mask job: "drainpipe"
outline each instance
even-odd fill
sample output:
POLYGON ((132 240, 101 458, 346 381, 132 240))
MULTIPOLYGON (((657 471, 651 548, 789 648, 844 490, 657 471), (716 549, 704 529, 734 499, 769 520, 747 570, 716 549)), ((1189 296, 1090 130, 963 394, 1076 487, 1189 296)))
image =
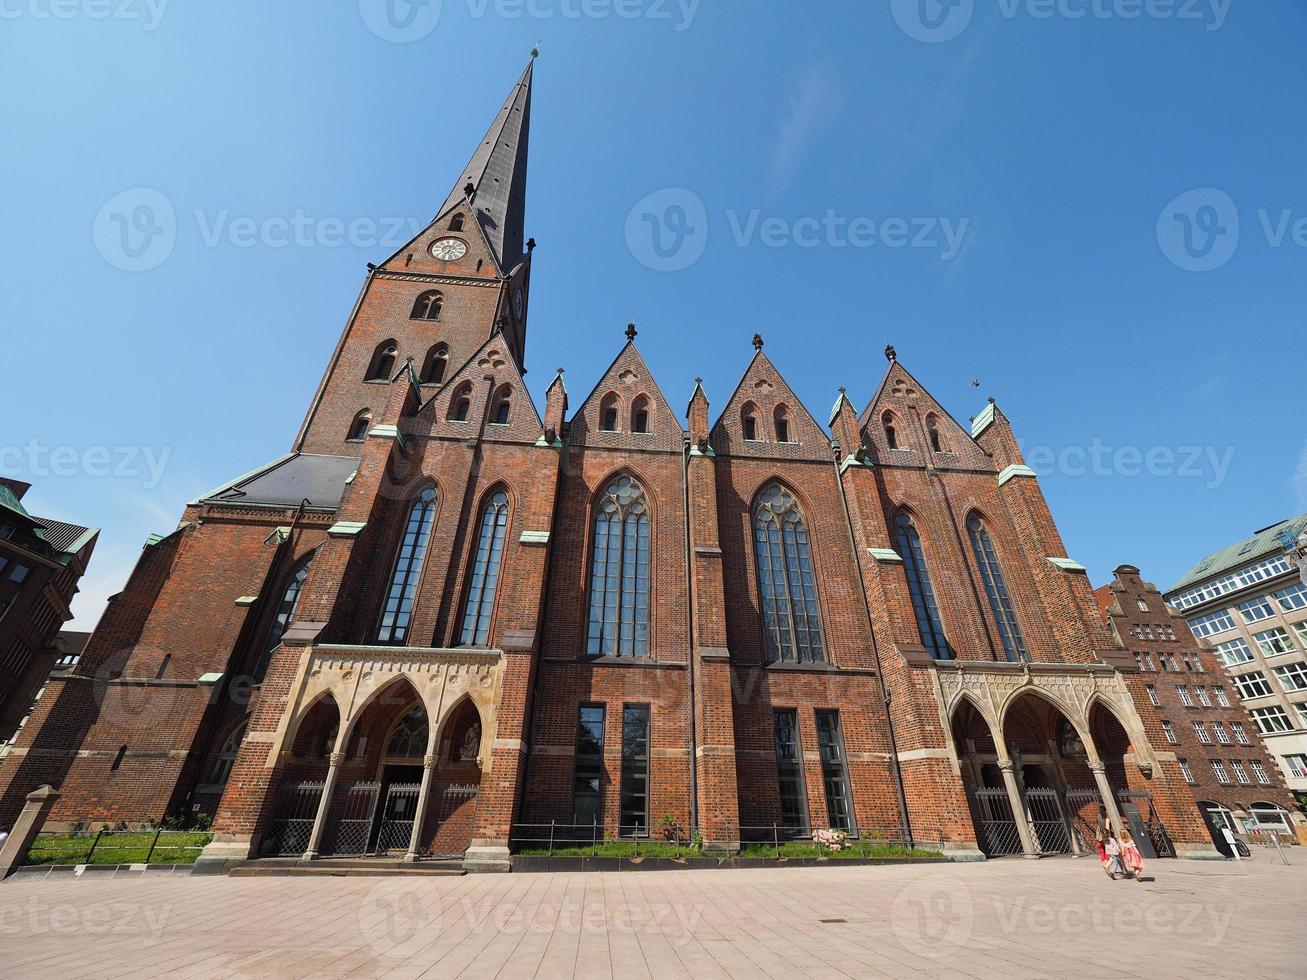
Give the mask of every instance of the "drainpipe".
POLYGON ((695 596, 692 579, 690 516, 688 489, 688 460, 691 441, 685 436, 682 458, 683 497, 686 583, 687 587, 688 671, 690 706, 690 815, 691 833, 698 825, 697 773, 696 678, 695 605, 695 596))
POLYGON ((891 712, 891 696, 885 681, 874 630, 874 618, 866 592, 863 563, 853 527, 850 507, 840 471, 840 451, 838 443, 832 440, 833 455, 832 462, 850 537, 850 541, 860 580, 860 591, 863 597, 878 682, 881 688, 882 702, 890 745, 892 769, 894 775, 902 829, 906 842, 911 845, 913 838, 898 750, 896 735, 891 712))

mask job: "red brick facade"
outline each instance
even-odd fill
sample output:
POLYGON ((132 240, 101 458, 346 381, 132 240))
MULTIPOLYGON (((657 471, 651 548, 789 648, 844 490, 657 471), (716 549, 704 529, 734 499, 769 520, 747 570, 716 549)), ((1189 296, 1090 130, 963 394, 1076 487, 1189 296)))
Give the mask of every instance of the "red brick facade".
POLYGON ((521 380, 530 253, 502 255, 491 224, 490 173, 521 189, 526 155, 502 126, 529 103, 529 69, 478 154, 467 187, 412 244, 371 272, 298 436, 294 455, 190 506, 178 531, 151 546, 95 633, 76 676, 65 681, 0 778, 0 820, 39 782, 62 786, 55 820, 131 821, 196 810, 215 814, 215 860, 293 849, 330 854, 355 799, 404 779, 421 786, 416 853, 464 850, 472 867, 501 867, 511 842, 539 835, 532 827, 578 823, 592 784, 598 833, 623 834, 624 787, 647 764, 646 831, 674 825, 721 849, 781 831, 802 834, 846 821, 850 832, 934 841, 961 858, 1005 852, 981 831, 978 798, 1009 790, 1010 822, 1026 851, 1080 848, 1068 813, 1063 844, 1028 827, 1024 794, 1051 785, 1100 793, 1113 815, 1119 789, 1148 793, 1181 854, 1212 850, 1189 791, 1151 718, 1133 708, 1118 669, 1121 650, 1098 614, 1084 570, 1069 560, 1033 473, 1025 468, 1008 420, 992 403, 968 432, 892 356, 884 381, 860 417, 842 390, 826 426, 802 404, 755 339, 755 355, 715 423, 702 388, 695 386, 683 424, 639 354, 633 328, 610 368, 574 411, 561 375, 550 385, 541 418, 521 380), (603 546, 596 529, 616 487, 644 513, 603 546), (396 743, 397 721, 416 704, 427 712, 426 747, 396 743), (759 572, 764 506, 777 508, 773 579, 759 572), (927 649, 930 617, 915 581, 928 577, 948 651, 927 649), (602 745, 579 750, 579 712, 603 706, 602 745), (649 706, 644 764, 622 719, 625 707, 649 706), (796 720, 792 782, 781 785, 782 720, 796 720), (630 572, 605 600, 597 570, 610 553, 630 572), (440 383, 424 383, 428 352, 443 343, 450 363, 440 383), (292 621, 283 634, 275 619, 308 560, 292 621), (433 259, 431 246, 454 235, 467 247, 457 258, 433 259), (430 290, 441 291, 440 319, 414 317, 430 290), (986 528, 991 556, 984 565, 968 521, 986 528), (1081 746, 1063 759, 1055 744, 1065 728, 1081 746), (914 525, 919 553, 906 553, 903 521, 914 525), (445 790, 476 782, 472 803, 445 790), (325 471, 340 475, 333 494, 317 485, 325 471))

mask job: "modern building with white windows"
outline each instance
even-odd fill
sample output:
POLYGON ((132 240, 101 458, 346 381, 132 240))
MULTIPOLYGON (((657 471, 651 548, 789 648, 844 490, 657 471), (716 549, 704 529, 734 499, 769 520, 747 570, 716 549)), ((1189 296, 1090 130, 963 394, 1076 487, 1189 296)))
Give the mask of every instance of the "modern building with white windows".
POLYGON ((1282 772, 1289 790, 1307 793, 1307 589, 1294 556, 1295 541, 1307 528, 1307 514, 1257 531, 1254 535, 1207 556, 1166 593, 1166 602, 1184 614, 1197 638, 1215 648, 1231 679, 1232 691, 1240 698, 1282 772))

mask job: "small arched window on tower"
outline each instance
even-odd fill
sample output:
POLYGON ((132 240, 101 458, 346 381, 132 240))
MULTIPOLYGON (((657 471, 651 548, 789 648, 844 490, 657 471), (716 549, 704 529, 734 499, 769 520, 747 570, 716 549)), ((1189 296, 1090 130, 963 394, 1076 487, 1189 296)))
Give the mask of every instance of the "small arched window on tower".
POLYGON ((609 393, 601 403, 601 414, 600 427, 602 431, 614 432, 619 431, 618 409, 619 408, 617 395, 609 393))
POLYGON ((371 415, 369 410, 363 410, 356 415, 350 426, 347 437, 347 441, 354 442, 361 442, 365 439, 370 427, 371 421, 371 415))
POLYGON ((451 401, 449 419, 458 422, 467 422, 470 414, 472 388, 470 382, 464 382, 455 393, 451 401))
POLYGON ((649 433, 649 399, 642 394, 634 401, 632 409, 631 431, 635 433, 649 433))
POLYGON ((511 415, 511 405, 513 390, 509 384, 503 384, 496 390, 492 405, 491 424, 504 425, 509 423, 511 415))
POLYGON ((927 432, 932 452, 939 453, 944 452, 943 445, 939 428, 938 419, 933 415, 928 415, 926 419, 926 424, 927 432))
POLYGON ((747 441, 757 441, 758 437, 757 428, 757 410, 755 405, 749 401, 741 410, 741 423, 743 438, 747 441))
POLYGON ((791 442, 790 427, 787 409, 783 406, 777 406, 774 412, 774 424, 775 438, 778 443, 786 443, 791 442))
POLYGON ((411 314, 411 319, 420 320, 436 321, 440 319, 443 305, 443 295, 437 290, 432 290, 420 294, 415 301, 411 314))
POLYGON ((397 355, 397 343, 393 340, 387 340, 378 345, 371 360, 365 380, 372 381, 376 380, 389 381, 394 372, 397 355))
POLYGON ((420 377, 421 383, 426 384, 438 384, 443 382, 448 364, 448 347, 442 343, 432 347, 427 354, 420 377))
POLYGON ((454 232, 463 231, 465 226, 465 216, 461 213, 457 213, 451 219, 448 228, 449 231, 454 232))
POLYGON ((891 412, 887 412, 881 417, 882 425, 888 447, 892 450, 899 448, 897 437, 897 429, 894 417, 891 412))

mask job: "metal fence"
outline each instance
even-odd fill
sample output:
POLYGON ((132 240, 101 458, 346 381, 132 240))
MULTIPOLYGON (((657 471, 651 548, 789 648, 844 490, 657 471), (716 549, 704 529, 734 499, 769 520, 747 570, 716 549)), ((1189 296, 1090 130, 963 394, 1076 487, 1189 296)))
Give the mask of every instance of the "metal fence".
POLYGON ((407 850, 411 841, 420 789, 420 783, 393 783, 388 788, 376 848, 377 853, 385 853, 395 850, 407 850))
POLYGON ((307 850, 324 786, 322 781, 286 782, 279 787, 273 812, 275 816, 270 820, 266 838, 266 849, 268 853, 281 856, 301 855, 307 850))
POLYGON ((368 851, 380 790, 380 783, 371 780, 354 783, 345 794, 342 815, 337 822, 333 841, 329 852, 339 855, 362 855, 368 851))
POLYGON ((1062 805, 1056 788, 1027 788, 1025 796, 1031 819, 1031 828, 1035 836, 1037 850, 1045 854, 1069 853, 1073 850, 1070 833, 1070 828, 1062 809, 1062 805))
POLYGON ((1012 811, 1010 798, 1006 789, 981 788, 975 790, 974 794, 979 813, 978 846, 990 857, 1023 853, 1020 833, 1012 811))
POLYGON ((160 828, 135 831, 101 829, 94 833, 67 833, 41 832, 34 838, 25 857, 24 865, 151 864, 191 864, 212 838, 212 833, 197 831, 167 830, 160 828))

